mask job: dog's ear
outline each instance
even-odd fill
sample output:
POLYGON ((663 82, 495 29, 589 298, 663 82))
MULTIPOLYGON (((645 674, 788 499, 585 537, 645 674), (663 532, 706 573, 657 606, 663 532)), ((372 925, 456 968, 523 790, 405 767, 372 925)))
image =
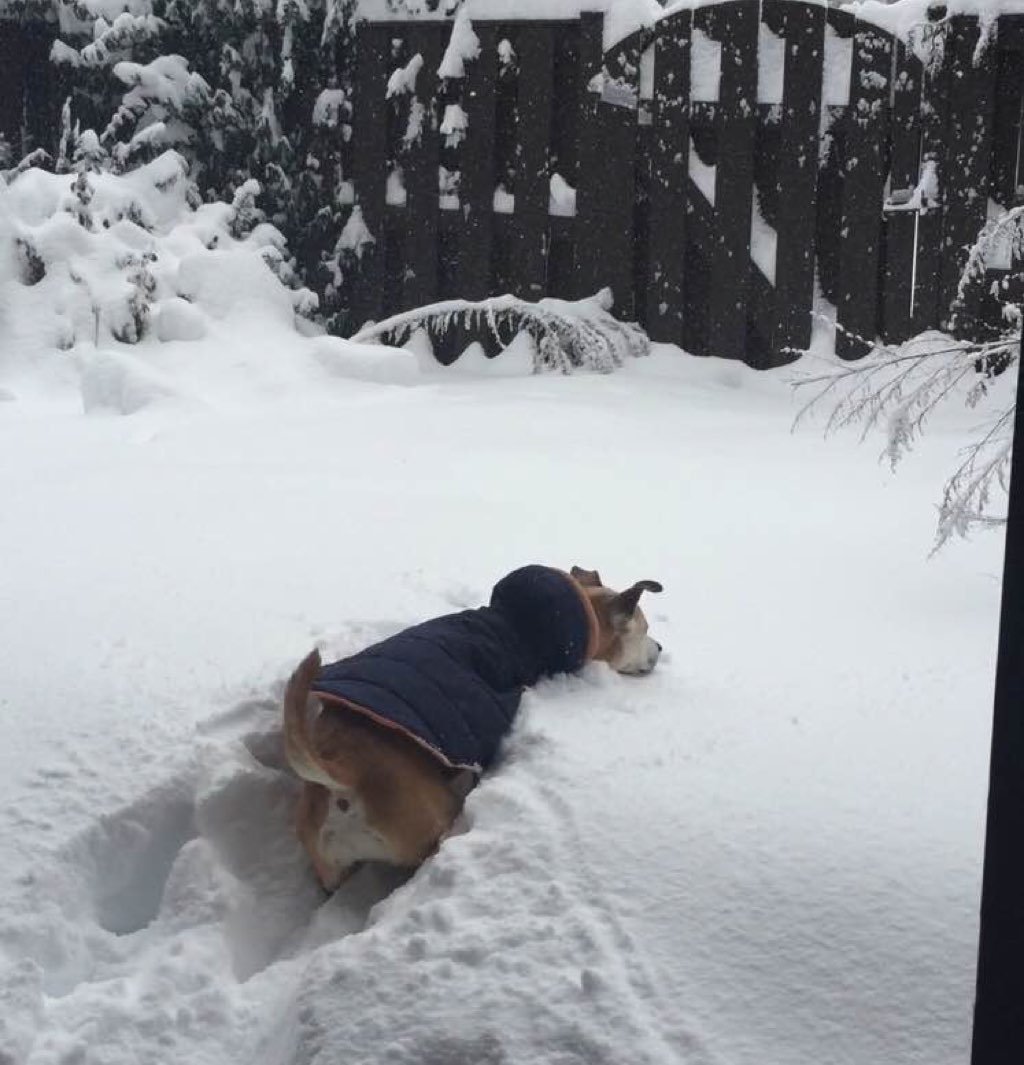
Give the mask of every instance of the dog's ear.
POLYGON ((618 594, 610 603, 610 609, 613 616, 626 617, 632 616, 637 607, 640 596, 645 591, 658 593, 663 591, 662 584, 652 580, 640 580, 628 589, 618 594))
POLYGON ((586 587, 602 587, 602 581, 597 570, 591 571, 574 565, 571 569, 570 574, 577 582, 586 587))

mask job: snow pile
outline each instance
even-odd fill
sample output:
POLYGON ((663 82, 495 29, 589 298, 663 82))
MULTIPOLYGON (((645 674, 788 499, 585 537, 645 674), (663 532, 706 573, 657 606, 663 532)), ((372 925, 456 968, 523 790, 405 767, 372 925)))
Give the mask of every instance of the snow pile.
MULTIPOLYGON (((316 305, 310 292, 292 286, 284 240, 275 228, 259 221, 254 180, 238 189, 234 202, 190 206, 185 162, 172 151, 125 175, 92 172, 58 175, 31 168, 0 185, 0 392, 6 400, 71 395, 89 412, 132 414, 173 399, 206 405, 213 396, 233 406, 247 395, 306 389, 311 383, 372 382, 400 385, 428 384, 442 368, 429 352, 402 351, 380 344, 352 343, 325 336, 305 317, 316 305), (313 336, 302 341, 295 328, 313 336)), ((520 376, 541 369, 586 368, 606 372, 646 350, 647 338, 637 328, 616 322, 598 298, 576 304, 549 299, 538 305, 494 302, 485 311, 501 328, 505 352, 493 360, 472 344, 451 371, 459 375, 520 376)), ((369 239, 357 208, 337 243, 357 255, 369 239)), ((435 311, 430 308, 401 317, 406 321, 435 311)), ((388 332, 388 325, 375 329, 374 338, 388 332)), ((396 172, 395 191, 404 195, 396 172)))
POLYGON ((9 185, 0 182, 0 384, 15 393, 30 379, 64 376, 72 365, 87 366, 83 387, 87 407, 109 403, 128 412, 174 389, 137 365, 129 347, 151 338, 164 342, 201 340, 215 322, 256 321, 271 332, 293 332, 297 314, 308 314, 316 304, 310 293, 282 283, 290 277, 283 239, 274 227, 256 222, 252 201, 258 189, 254 182, 240 189, 235 202, 190 206, 185 160, 168 151, 150 163, 124 175, 99 172, 57 175, 33 168, 17 174, 9 185), (94 349, 125 347, 99 357, 94 349))

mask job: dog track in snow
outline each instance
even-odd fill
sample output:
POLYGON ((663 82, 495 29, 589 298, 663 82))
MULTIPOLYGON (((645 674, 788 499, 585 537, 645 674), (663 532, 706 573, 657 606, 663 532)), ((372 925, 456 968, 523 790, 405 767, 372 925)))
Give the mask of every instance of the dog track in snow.
POLYGON ((97 875, 94 891, 96 921, 101 927, 117 935, 131 934, 148 926, 158 915, 167 879, 184 845, 195 837, 194 806, 185 798, 172 797, 156 806, 147 817, 138 817, 133 814, 111 819, 100 843, 93 843, 97 875))
POLYGON ((713 1060, 706 1047, 693 1031, 678 1024, 679 1004, 666 1001, 658 981, 648 965, 615 905, 602 890, 600 877, 595 874, 587 858, 587 849, 577 826, 575 813, 571 805, 551 783, 549 779, 537 783, 538 792, 553 813, 564 851, 572 860, 565 863, 578 894, 587 901, 594 915, 599 918, 594 925, 595 934, 604 939, 606 954, 617 959, 635 996, 638 1014, 647 1018, 649 1028, 660 1032, 668 1045, 674 1048, 690 1065, 700 1065, 713 1060))
MULTIPOLYGON (((286 768, 279 728, 281 682, 213 717, 197 730, 194 747, 152 788, 51 853, 26 883, 23 910, 0 921, 0 1045, 17 1065, 178 1065, 179 1061, 268 1065, 335 1065, 387 1061, 392 1065, 507 1065, 539 1059, 587 1065, 705 1061, 702 1051, 665 1021, 656 986, 610 899, 587 867, 585 846, 551 768, 544 735, 528 727, 516 730, 509 759, 470 797, 466 816, 436 857, 415 873, 367 865, 328 900, 315 883, 291 825, 297 783, 286 768), (459 1007, 467 989, 475 996, 471 1012, 459 1007)), ((341 635, 332 650, 341 653, 384 627, 364 626, 341 635)))
MULTIPOLYGON (((0 1065, 123 1065, 252 1060, 241 1048, 269 1024, 262 1008, 280 998, 281 973, 302 968, 308 955, 322 944, 364 929, 374 906, 408 878, 407 873, 368 867, 327 902, 294 835, 292 820, 297 782, 286 767, 279 727, 283 679, 259 695, 240 701, 197 728, 195 742, 152 786, 61 844, 39 851, 36 867, 17 882, 20 895, 0 918, 0 1065)), ((60 766, 39 775, 39 789, 66 787, 76 773, 60 766)), ((354 644, 366 637, 363 628, 342 638, 354 644)))

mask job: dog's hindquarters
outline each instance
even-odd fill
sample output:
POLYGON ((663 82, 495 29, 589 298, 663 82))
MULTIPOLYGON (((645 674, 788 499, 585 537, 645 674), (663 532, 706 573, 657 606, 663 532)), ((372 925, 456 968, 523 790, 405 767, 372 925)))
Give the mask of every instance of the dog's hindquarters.
POLYGON ((351 706, 324 703, 310 691, 322 664, 316 649, 297 666, 286 687, 283 711, 283 732, 287 760, 304 784, 297 811, 298 831, 325 886, 335 888, 359 860, 382 860, 405 866, 417 866, 433 852, 457 816, 470 785, 462 772, 455 775, 435 756, 397 730, 377 724, 351 706))

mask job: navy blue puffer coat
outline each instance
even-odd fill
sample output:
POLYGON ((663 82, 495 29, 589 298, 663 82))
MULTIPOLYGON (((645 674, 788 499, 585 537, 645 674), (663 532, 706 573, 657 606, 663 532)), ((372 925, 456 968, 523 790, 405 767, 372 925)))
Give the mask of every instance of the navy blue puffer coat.
POLYGON ((592 654, 597 622, 581 588, 566 573, 532 564, 510 573, 494 587, 489 606, 436 618, 403 631, 348 658, 322 668, 311 690, 326 701, 340 703, 408 734, 450 766, 482 772, 495 758, 500 742, 511 727, 524 689, 540 677, 579 670, 592 654))

